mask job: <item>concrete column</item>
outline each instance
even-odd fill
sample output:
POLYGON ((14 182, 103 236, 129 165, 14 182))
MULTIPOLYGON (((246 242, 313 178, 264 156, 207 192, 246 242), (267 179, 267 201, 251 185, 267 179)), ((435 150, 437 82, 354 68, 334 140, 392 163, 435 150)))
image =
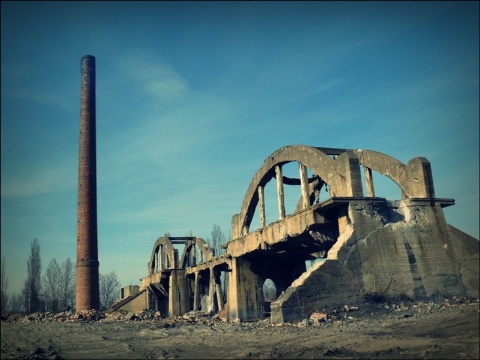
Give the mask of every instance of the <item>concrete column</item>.
POLYGON ((339 175, 335 181, 335 193, 330 196, 344 196, 363 197, 363 189, 361 176, 359 158, 354 154, 348 151, 335 158, 336 168, 339 175))
MULTIPOLYGON (((330 198, 336 196, 336 195, 332 189, 332 188, 329 184, 325 183, 326 189, 328 192, 330 198)), ((333 155, 332 157, 334 161, 335 160, 337 159, 337 155, 333 155)))
POLYGON ((215 286, 215 281, 213 268, 210 268, 209 271, 209 291, 208 298, 209 296, 208 312, 209 314, 213 314, 214 310, 214 306, 215 286))
POLYGON ((262 301, 263 282, 261 282, 258 276, 250 270, 250 262, 241 258, 233 258, 231 261, 231 272, 229 276, 228 291, 228 317, 232 320, 238 318, 243 321, 254 321, 263 318, 261 309, 262 309, 261 301, 262 301))
POLYGON ((196 273, 195 271, 194 290, 194 299, 193 310, 196 311, 199 309, 199 279, 200 275, 198 271, 196 273))
POLYGON ((260 228, 264 228, 266 226, 265 213, 264 193, 264 188, 261 184, 258 188, 258 193, 259 201, 258 208, 259 206, 260 224, 260 228))
POLYGON ((189 266, 194 266, 197 264, 196 257, 196 247, 194 242, 192 243, 191 241, 190 246, 190 250, 188 256, 189 262, 189 266))
POLYGON ((164 249, 162 245, 159 246, 158 255, 158 263, 159 261, 158 271, 161 271, 165 269, 166 268, 165 263, 165 254, 164 249))
POLYGON ((340 236, 346 231, 347 227, 351 222, 351 221, 348 214, 348 209, 338 210, 338 229, 340 236))
POLYGON ((372 170, 370 168, 363 166, 365 178, 366 187, 367 197, 375 197, 374 186, 372 174, 372 170))
POLYGON ((219 272, 214 272, 215 278, 214 276, 215 281, 215 285, 216 295, 217 299, 218 311, 222 310, 223 306, 223 298, 222 294, 220 277, 219 272))
POLYGON ((178 293, 177 295, 178 288, 178 284, 177 277, 175 271, 173 271, 172 273, 171 271, 169 278, 168 299, 168 316, 177 316, 178 314, 178 293))
POLYGON ((178 249, 174 249, 174 257, 173 262, 174 260, 173 268, 175 269, 179 268, 178 263, 179 265, 179 258, 178 249))
POLYGON ((305 209, 309 207, 310 203, 309 198, 309 194, 308 179, 307 170, 306 166, 299 162, 300 181, 301 185, 301 195, 302 193, 303 204, 302 209, 305 209))
POLYGON ((276 179, 277 189, 278 205, 279 215, 279 219, 284 219, 285 217, 284 193, 283 184, 283 180, 282 169, 280 165, 276 165, 275 167, 276 179))
POLYGON ((181 269, 177 269, 172 271, 169 280, 169 316, 181 316, 189 310, 189 301, 190 297, 188 292, 185 274, 185 270, 181 269))
POLYGON ((435 198, 435 194, 432 173, 430 163, 426 158, 422 157, 417 157, 410 160, 407 165, 406 176, 406 181, 405 188, 408 189, 408 197, 429 198, 435 198))

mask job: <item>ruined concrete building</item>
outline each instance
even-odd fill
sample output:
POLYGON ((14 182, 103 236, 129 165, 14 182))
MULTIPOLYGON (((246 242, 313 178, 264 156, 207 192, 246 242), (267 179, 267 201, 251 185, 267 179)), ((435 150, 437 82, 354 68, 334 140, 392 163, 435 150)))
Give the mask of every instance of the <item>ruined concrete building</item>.
POLYGON ((148 264, 148 272, 137 292, 125 296, 115 307, 134 311, 150 308, 169 316, 181 315, 192 310, 200 310, 211 313, 221 310, 227 318, 253 321, 264 317, 262 286, 267 278, 274 281, 277 297, 271 304, 271 320, 278 323, 306 318, 315 310, 343 304, 352 304, 370 295, 393 297, 403 295, 415 300, 426 300, 438 295, 479 297, 479 241, 447 223, 442 208, 455 204, 453 199, 436 198, 430 165, 426 158, 416 157, 405 164, 385 154, 368 150, 337 149, 295 145, 280 148, 269 156, 254 176, 248 188, 239 212, 232 217, 232 240, 227 243, 225 254, 216 257, 203 239, 196 237, 161 237, 156 240, 148 264), (389 200, 375 195, 372 171, 390 178, 398 187, 400 200, 389 200), (265 186, 271 180, 276 182, 278 220, 267 225, 265 219, 265 186), (285 213, 284 185, 299 185, 298 206, 292 214, 285 213), (299 178, 283 177, 282 167, 290 162, 298 163, 299 178), (250 229, 254 213, 259 215, 259 229, 250 229), (318 197, 321 189, 327 190, 328 198, 323 200, 318 197), (307 260, 317 260, 307 269, 307 260), (179 257, 179 245, 184 249, 179 257))
POLYGON ((78 187, 77 237, 76 287, 76 311, 95 309, 99 310, 99 273, 97 227, 96 165, 96 123, 95 58, 89 54, 81 58, 81 98, 80 121, 79 164, 78 187))

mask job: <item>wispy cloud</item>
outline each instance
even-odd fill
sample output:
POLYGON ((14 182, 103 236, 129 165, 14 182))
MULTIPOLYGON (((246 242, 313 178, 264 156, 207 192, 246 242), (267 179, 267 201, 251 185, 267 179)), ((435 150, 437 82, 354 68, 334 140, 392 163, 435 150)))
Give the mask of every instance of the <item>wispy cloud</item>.
POLYGON ((29 88, 15 89, 2 91, 2 98, 8 98, 24 100, 32 101, 32 102, 52 107, 65 109, 68 110, 72 109, 74 105, 70 98, 67 96, 65 91, 45 91, 43 90, 33 91, 30 86, 29 88))
POLYGON ((12 176, 2 173, 1 192, 1 197, 6 198, 38 196, 62 190, 73 189, 76 185, 76 167, 73 167, 69 164, 61 164, 34 168, 30 168, 28 176, 12 176))
POLYGON ((171 101, 181 99, 185 96, 188 91, 188 84, 172 67, 157 57, 154 57, 141 51, 136 51, 131 54, 121 58, 119 65, 122 73, 126 76, 138 82, 146 93, 163 101, 171 101))
MULTIPOLYGON (((468 100, 469 94, 478 101, 478 96, 475 96, 475 90, 478 94, 479 79, 478 74, 478 64, 472 59, 468 59, 463 62, 457 63, 455 67, 448 68, 448 71, 439 71, 429 76, 414 80, 402 87, 398 87, 389 92, 392 100, 401 101, 401 99, 415 99, 419 101, 433 100, 437 100, 439 96, 448 96, 447 100, 451 100, 460 95, 464 100, 468 100), (476 77, 471 75, 476 73, 476 77)), ((446 106, 445 102, 437 105, 446 106)))
POLYGON ((38 75, 32 66, 27 66, 24 64, 2 64, 2 78, 1 95, 2 99, 15 99, 31 101, 37 104, 58 108, 66 110, 70 110, 79 105, 74 100, 78 99, 72 95, 73 84, 69 84, 66 90, 64 82, 61 88, 55 88, 53 84, 59 79, 54 79, 50 82, 38 81, 38 75))
POLYGON ((104 224, 127 224, 134 227, 139 224, 151 229, 159 228, 180 235, 191 228, 195 231, 210 229, 215 222, 225 221, 224 227, 229 228, 230 218, 240 205, 241 198, 233 206, 224 199, 215 199, 216 189, 222 182, 222 174, 229 170, 222 164, 212 164, 211 157, 219 152, 232 137, 242 137, 241 129, 236 129, 237 118, 236 105, 229 100, 204 90, 191 91, 182 76, 169 65, 154 56, 139 53, 122 58, 120 67, 137 91, 133 90, 141 100, 143 105, 136 114, 138 120, 133 122, 116 118, 129 126, 100 128, 98 132, 98 162, 99 214, 104 224))

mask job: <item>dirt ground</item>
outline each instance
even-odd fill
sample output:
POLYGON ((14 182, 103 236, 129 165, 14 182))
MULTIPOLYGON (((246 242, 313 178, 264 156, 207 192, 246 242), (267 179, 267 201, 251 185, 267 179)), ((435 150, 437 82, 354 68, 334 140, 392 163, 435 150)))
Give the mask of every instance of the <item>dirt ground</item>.
POLYGON ((109 315, 99 320, 84 318, 71 319, 50 315, 50 320, 39 321, 39 317, 6 316, 1 319, 1 359, 8 359, 319 359, 479 359, 479 300, 469 301, 415 304, 378 304, 364 303, 346 310, 342 307, 328 310, 328 319, 324 321, 305 321, 295 324, 271 324, 268 318, 262 321, 249 323, 227 322, 215 317, 199 316, 186 316, 178 318, 163 318, 146 320, 134 316, 128 321, 124 314, 109 315))

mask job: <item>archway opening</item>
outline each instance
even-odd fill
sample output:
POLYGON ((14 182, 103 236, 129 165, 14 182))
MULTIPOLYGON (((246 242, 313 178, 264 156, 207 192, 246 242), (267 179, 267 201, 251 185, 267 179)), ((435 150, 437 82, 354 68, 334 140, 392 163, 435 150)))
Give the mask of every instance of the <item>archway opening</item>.
POLYGON ((266 317, 270 317, 271 313, 271 303, 277 299, 277 291, 275 283, 270 279, 266 279, 263 284, 263 299, 262 304, 264 311, 264 316, 266 317))
POLYGON ((362 165, 360 171, 363 189, 364 196, 369 197, 371 196, 384 198, 388 200, 398 200, 402 198, 402 191, 398 184, 389 177, 378 172, 374 170, 369 169, 362 165), (370 178, 371 184, 369 185, 366 178, 366 172, 370 172, 371 180, 370 178))

